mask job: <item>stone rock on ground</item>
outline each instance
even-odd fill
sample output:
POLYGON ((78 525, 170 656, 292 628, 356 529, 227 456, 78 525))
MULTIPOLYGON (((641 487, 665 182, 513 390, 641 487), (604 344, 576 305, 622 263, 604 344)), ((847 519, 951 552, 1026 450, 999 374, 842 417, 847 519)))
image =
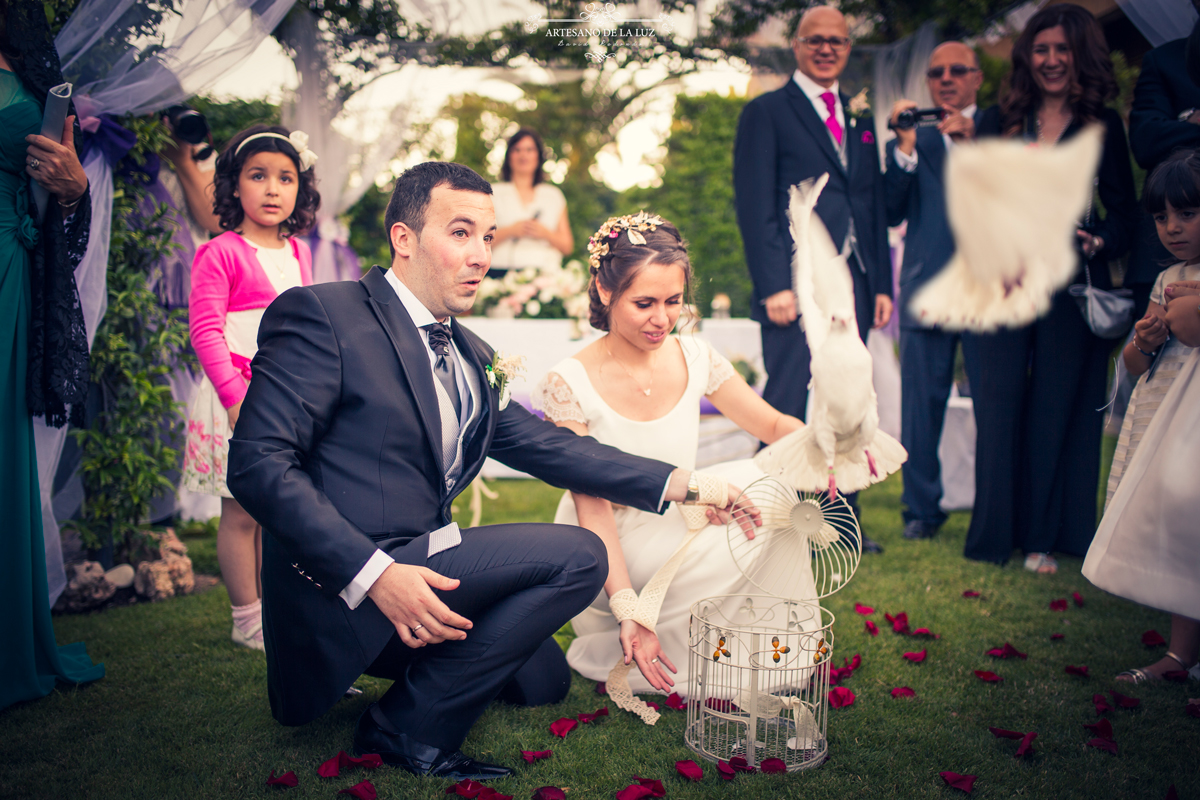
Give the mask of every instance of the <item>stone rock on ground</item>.
POLYGON ((117 592, 117 587, 106 578, 104 569, 98 562, 87 561, 66 565, 68 584, 56 605, 57 610, 68 612, 78 612, 97 607, 111 598, 117 592))

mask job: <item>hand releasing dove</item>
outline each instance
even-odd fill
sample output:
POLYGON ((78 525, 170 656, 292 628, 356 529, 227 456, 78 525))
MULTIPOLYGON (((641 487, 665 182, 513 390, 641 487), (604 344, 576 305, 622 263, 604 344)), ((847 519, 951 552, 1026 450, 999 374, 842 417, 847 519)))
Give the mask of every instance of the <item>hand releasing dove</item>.
POLYGON ((838 490, 852 493, 879 481, 896 471, 908 456, 897 440, 878 429, 877 397, 873 385, 873 359, 858 334, 852 283, 845 257, 839 254, 814 207, 828 178, 827 174, 792 187, 788 214, 795 248, 793 267, 798 304, 811 356, 811 408, 809 424, 772 444, 757 455, 755 461, 763 471, 802 491, 828 490, 832 499, 838 490))
POLYGON ((1030 323, 1049 309, 1052 295, 1070 281, 1080 265, 1075 245, 1077 227, 1090 202, 1102 145, 1103 127, 1091 124, 1068 142, 1054 146, 1033 146, 1021 141, 994 139, 952 147, 945 170, 948 215, 957 250, 944 270, 915 295, 909 311, 920 321, 954 330, 991 331, 1003 326, 1017 327, 1030 323))

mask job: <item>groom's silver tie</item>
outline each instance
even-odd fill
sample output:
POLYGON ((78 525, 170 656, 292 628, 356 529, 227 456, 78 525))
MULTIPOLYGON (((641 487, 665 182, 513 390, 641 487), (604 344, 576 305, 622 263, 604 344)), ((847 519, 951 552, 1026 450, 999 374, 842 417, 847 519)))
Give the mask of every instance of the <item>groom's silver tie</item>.
POLYGON ((427 331, 430 347, 437 357, 434 364, 434 374, 441 383, 453 406, 456 418, 461 419, 461 413, 462 403, 456 379, 456 363, 450 336, 449 327, 442 323, 434 323, 422 327, 427 331))

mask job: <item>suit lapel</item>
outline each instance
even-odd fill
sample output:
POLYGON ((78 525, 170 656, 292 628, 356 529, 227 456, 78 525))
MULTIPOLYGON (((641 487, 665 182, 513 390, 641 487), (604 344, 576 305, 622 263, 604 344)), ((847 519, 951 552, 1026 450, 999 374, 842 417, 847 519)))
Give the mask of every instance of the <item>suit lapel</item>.
POLYGON ((384 271, 375 266, 360 280, 370 295, 369 305, 392 342, 412 391, 424 426, 431 451, 444 472, 448 465, 442 464, 440 411, 432 371, 429 367, 429 358, 420 334, 393 289, 387 282, 384 271))
POLYGON ((806 94, 795 84, 794 80, 789 79, 785 87, 785 91, 793 110, 810 135, 817 143, 819 148, 838 171, 846 175, 846 169, 841 162, 829 131, 806 94))
POLYGON ((934 128, 920 128, 918 133, 916 146, 919 152, 919 159, 926 160, 932 172, 939 182, 943 181, 944 162, 946 155, 945 143, 941 133, 934 128))
POLYGON ((847 158, 846 170, 848 175, 852 175, 860 159, 857 156, 858 147, 861 143, 861 134, 858 129, 857 124, 858 120, 850 115, 849 108, 849 97, 839 91, 839 101, 842 106, 845 125, 843 142, 847 158))

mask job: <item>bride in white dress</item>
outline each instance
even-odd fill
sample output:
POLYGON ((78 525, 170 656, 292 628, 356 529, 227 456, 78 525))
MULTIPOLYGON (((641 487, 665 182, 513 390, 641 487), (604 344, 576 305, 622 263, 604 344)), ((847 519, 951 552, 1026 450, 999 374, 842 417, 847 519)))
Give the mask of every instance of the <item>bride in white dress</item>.
MULTIPOLYGON (((799 419, 778 412, 759 397, 724 358, 701 339, 671 335, 684 304, 692 272, 686 249, 674 225, 646 213, 607 220, 589 243, 591 281, 589 287, 592 325, 609 333, 558 365, 536 386, 532 402, 553 422, 631 453, 694 469, 698 443, 700 398, 706 396, 723 415, 767 444, 803 426, 799 419)), ((618 623, 608 599, 624 589, 639 593, 684 541, 689 526, 676 506, 659 515, 611 504, 607 500, 567 492, 560 503, 554 522, 580 525, 601 536, 609 552, 609 574, 604 593, 572 622, 576 636, 566 656, 571 667, 590 680, 604 681, 618 662, 635 663, 640 672, 627 675, 632 692, 672 692, 679 665, 687 666, 689 607, 703 598, 729 594, 761 594, 742 574, 732 558, 724 524, 710 510, 709 525, 698 532, 663 598, 655 633, 630 618, 618 623)), ((704 474, 722 477, 732 486, 744 487, 765 475, 750 459, 708 467, 704 474)), ((810 575, 806 569, 789 596, 804 599, 816 596, 810 575)))

